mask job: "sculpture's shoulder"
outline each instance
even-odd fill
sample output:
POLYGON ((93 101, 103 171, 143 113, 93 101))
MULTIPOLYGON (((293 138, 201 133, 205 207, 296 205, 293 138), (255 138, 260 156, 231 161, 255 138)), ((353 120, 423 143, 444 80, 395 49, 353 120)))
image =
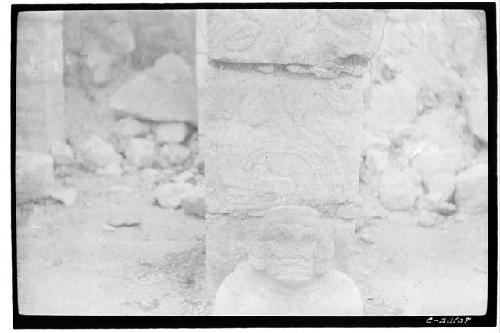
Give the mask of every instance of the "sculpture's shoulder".
POLYGON ((347 275, 341 272, 335 270, 331 270, 322 277, 322 283, 323 287, 321 292, 323 295, 322 299, 327 300, 336 313, 333 315, 352 316, 359 316, 363 314, 363 303, 361 293, 353 280, 347 275), (325 298, 324 295, 328 295, 326 294, 334 295, 334 298, 325 298))
POLYGON ((216 294, 213 315, 241 315, 240 310, 238 306, 248 293, 249 294, 255 286, 253 279, 254 271, 253 267, 247 262, 245 262, 238 265, 232 273, 227 276, 219 287, 216 294))

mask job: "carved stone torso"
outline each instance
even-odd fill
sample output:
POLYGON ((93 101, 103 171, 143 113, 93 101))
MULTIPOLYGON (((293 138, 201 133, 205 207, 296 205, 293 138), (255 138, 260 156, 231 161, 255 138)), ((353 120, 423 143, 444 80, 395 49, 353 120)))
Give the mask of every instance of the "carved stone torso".
POLYGON ((351 279, 343 273, 333 270, 315 278, 305 285, 297 288, 290 288, 272 279, 262 271, 257 270, 247 262, 243 262, 224 280, 217 293, 214 308, 214 315, 246 316, 362 316, 363 308, 360 292, 351 279))

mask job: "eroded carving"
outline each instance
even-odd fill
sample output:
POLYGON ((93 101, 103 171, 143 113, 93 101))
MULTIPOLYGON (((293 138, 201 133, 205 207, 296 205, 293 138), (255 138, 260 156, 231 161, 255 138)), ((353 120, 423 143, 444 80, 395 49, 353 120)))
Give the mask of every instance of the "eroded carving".
POLYGON ((356 175, 359 162, 356 158, 358 147, 354 143, 360 139, 360 118, 362 102, 357 96, 360 92, 359 85, 354 85, 349 89, 338 89, 334 83, 328 80, 314 80, 295 78, 279 73, 266 75, 258 73, 225 71, 214 68, 210 91, 216 91, 215 96, 207 98, 208 110, 211 114, 210 118, 201 118, 210 123, 203 126, 208 148, 206 163, 208 185, 215 190, 207 200, 209 211, 213 213, 228 213, 252 209, 264 209, 283 204, 305 204, 313 207, 346 201, 345 193, 357 191, 356 175))
POLYGON ((264 212, 261 226, 249 248, 248 261, 241 264, 223 281, 217 293, 214 308, 214 315, 334 315, 362 315, 362 300, 358 289, 350 278, 332 268, 334 249, 333 242, 328 239, 319 227, 317 211, 307 206, 278 206, 264 212))
POLYGON ((373 10, 241 10, 239 11, 211 11, 208 16, 209 34, 209 58, 216 60, 223 60, 235 62, 318 65, 331 63, 339 59, 354 55, 365 57, 371 56, 375 51, 377 46, 375 35, 378 35, 380 28, 374 29, 373 10))

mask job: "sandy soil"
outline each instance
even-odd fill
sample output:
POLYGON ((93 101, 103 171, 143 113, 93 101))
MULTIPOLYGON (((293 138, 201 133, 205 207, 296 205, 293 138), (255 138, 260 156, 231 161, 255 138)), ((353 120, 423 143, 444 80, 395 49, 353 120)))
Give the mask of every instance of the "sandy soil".
MULTIPOLYGON (((113 179, 79 173, 64 181, 69 185, 77 187, 80 195, 74 205, 67 207, 52 202, 48 202, 18 209, 17 240, 19 305, 21 313, 33 314, 124 315, 208 315, 212 306, 204 298, 204 220, 184 215, 180 210, 172 211, 153 206, 152 190, 136 175, 113 179)), ((356 250, 351 263, 351 275, 360 288, 365 299, 365 315, 421 315, 482 314, 486 308, 487 292, 487 238, 486 219, 458 219, 451 217, 430 228, 418 226, 415 217, 408 213, 392 213, 388 219, 372 223, 362 231, 371 238, 367 241, 358 237, 356 250)))

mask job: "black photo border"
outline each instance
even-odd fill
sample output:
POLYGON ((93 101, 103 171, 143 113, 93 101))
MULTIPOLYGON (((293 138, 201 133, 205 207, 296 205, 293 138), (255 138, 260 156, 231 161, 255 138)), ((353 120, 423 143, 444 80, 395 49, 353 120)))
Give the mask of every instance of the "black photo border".
POLYGON ((303 2, 259 3, 198 3, 169 3, 161 4, 155 3, 99 4, 11 4, 11 108, 10 112, 11 128, 11 216, 13 310, 13 329, 33 329, 42 328, 65 329, 102 328, 229 328, 272 327, 450 327, 493 327, 497 325, 497 297, 498 209, 496 161, 497 141, 497 55, 496 2, 359 2, 332 2, 310 3, 303 2), (77 10, 158 10, 163 9, 176 10, 213 9, 276 9, 274 8, 291 9, 324 8, 339 9, 409 9, 430 10, 441 9, 464 10, 484 10, 486 18, 487 41, 488 85, 489 174, 488 257, 488 295, 486 315, 438 316, 374 316, 352 317, 259 317, 167 316, 58 316, 24 315, 19 313, 17 294, 17 257, 15 203, 16 81, 16 60, 17 20, 19 13, 24 11, 77 10))

